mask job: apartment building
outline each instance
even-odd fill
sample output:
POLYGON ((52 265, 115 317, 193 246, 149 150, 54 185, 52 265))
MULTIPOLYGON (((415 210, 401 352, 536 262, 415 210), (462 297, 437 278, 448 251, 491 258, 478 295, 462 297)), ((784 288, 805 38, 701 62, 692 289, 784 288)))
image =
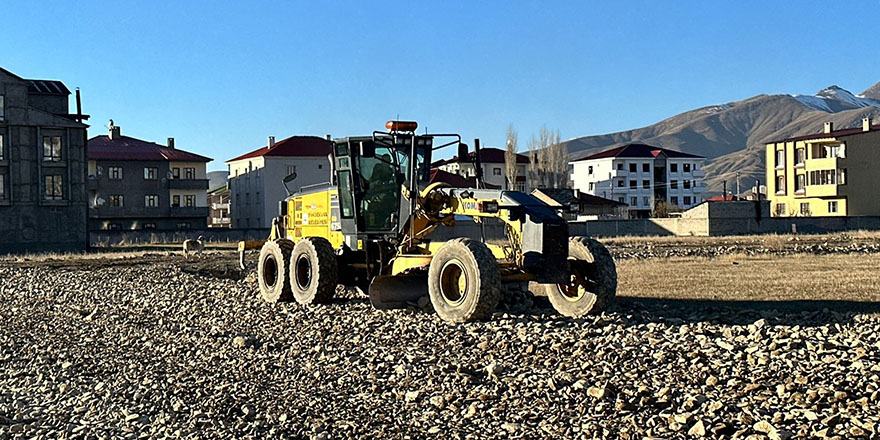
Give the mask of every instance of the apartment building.
POLYGON ((766 143, 766 156, 767 196, 771 204, 772 215, 781 217, 792 216, 880 216, 880 191, 877 184, 877 171, 880 167, 880 126, 873 125, 871 118, 864 118, 860 127, 835 131, 832 122, 825 123, 823 132, 766 143))
POLYGON ((330 181, 330 158, 332 143, 329 139, 311 136, 293 136, 277 142, 270 135, 267 145, 243 155, 226 161, 229 171, 228 180, 230 195, 230 211, 232 228, 270 228, 273 218, 278 215, 279 203, 287 197, 287 191, 295 192, 304 187, 330 181), (282 180, 293 175, 297 176, 285 185, 282 180))
POLYGON ((208 224, 209 228, 231 228, 230 203, 230 192, 227 184, 222 186, 208 191, 207 196, 209 209, 208 224))
POLYGON ((95 136, 88 141, 89 230, 204 230, 207 226, 208 209, 207 200, 208 180, 206 174, 206 165, 213 159, 176 148, 174 138, 168 138, 167 146, 122 135, 121 128, 111 121, 108 135, 95 136))
POLYGON ((670 205, 682 209, 688 209, 702 202, 705 190, 703 164, 705 157, 638 143, 619 146, 570 162, 572 187, 585 193, 627 204, 630 218, 644 218, 650 216, 657 201, 664 200, 670 205))
MULTIPOLYGON (((529 187, 527 168, 529 161, 528 157, 517 153, 517 170, 514 188, 509 188, 509 184, 505 175, 505 150, 488 147, 480 150, 480 156, 484 182, 495 187, 525 192, 529 187)), ((442 160, 432 163, 432 168, 437 168, 443 171, 469 178, 476 176, 476 165, 473 161, 474 153, 470 152, 470 161, 463 162, 459 160, 457 156, 447 160, 442 160)))
POLYGON ((86 142, 88 126, 81 122, 89 118, 78 110, 76 115, 69 112, 69 90, 61 81, 24 79, 0 67, 0 254, 9 253, 56 251, 85 251, 88 245, 86 175, 86 142))

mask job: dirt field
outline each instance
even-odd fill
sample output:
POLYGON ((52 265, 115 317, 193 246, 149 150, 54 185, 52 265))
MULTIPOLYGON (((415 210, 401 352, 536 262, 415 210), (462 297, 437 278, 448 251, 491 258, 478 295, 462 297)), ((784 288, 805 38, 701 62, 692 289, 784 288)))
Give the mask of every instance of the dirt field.
POLYGON ((878 314, 880 246, 876 234, 854 236, 774 237, 717 239, 628 239, 608 241, 618 260, 619 302, 605 314, 575 320, 557 316, 541 298, 530 309, 502 309, 488 322, 452 326, 421 310, 377 311, 353 292, 342 292, 334 303, 314 308, 260 302, 252 274, 238 271, 235 253, 217 253, 189 261, 169 252, 3 258, 0 267, 0 438, 459 438, 747 438, 876 437, 880 427, 880 318, 878 314))

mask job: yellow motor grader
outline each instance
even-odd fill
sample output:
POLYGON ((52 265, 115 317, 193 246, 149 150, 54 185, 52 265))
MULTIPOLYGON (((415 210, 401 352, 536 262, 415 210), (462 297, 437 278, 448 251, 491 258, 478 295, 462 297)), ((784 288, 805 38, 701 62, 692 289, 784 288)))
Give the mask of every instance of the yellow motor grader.
POLYGON ((585 237, 569 237, 568 225, 554 208, 523 192, 474 188, 454 188, 442 183, 428 184, 433 151, 457 145, 459 161, 473 160, 478 183, 482 181, 479 143, 476 139, 473 155, 457 134, 417 134, 415 121, 388 121, 385 131, 377 131, 368 136, 334 139, 330 162, 333 182, 304 188, 280 202, 280 215, 273 222, 272 234, 266 242, 239 243, 239 252, 261 246, 257 272, 261 297, 268 302, 293 301, 303 304, 330 302, 339 284, 366 292, 375 308, 396 308, 414 304, 427 295, 437 314, 448 322, 466 322, 490 317, 502 296, 502 283, 529 282, 533 293, 547 296, 557 312, 572 317, 603 311, 615 298, 617 279, 615 264, 607 249, 598 241, 585 237), (485 239, 456 238, 446 241, 433 241, 431 233, 441 227, 454 227, 457 222, 500 222, 506 231, 504 240, 487 243, 485 239))

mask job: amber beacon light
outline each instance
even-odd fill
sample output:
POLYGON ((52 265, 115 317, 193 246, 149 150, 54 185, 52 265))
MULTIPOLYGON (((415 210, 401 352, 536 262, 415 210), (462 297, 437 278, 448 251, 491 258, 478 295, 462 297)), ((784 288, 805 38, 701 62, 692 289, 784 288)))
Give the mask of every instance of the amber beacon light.
POLYGON ((415 132, 419 124, 415 121, 388 121, 385 126, 389 131, 400 132, 415 132))

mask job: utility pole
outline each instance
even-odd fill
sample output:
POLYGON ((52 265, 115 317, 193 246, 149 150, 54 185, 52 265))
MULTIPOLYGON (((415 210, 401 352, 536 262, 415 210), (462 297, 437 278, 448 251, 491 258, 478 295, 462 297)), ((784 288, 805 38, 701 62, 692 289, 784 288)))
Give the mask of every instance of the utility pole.
POLYGON ((740 193, 740 172, 737 171, 736 174, 736 191, 735 196, 738 197, 740 193))

